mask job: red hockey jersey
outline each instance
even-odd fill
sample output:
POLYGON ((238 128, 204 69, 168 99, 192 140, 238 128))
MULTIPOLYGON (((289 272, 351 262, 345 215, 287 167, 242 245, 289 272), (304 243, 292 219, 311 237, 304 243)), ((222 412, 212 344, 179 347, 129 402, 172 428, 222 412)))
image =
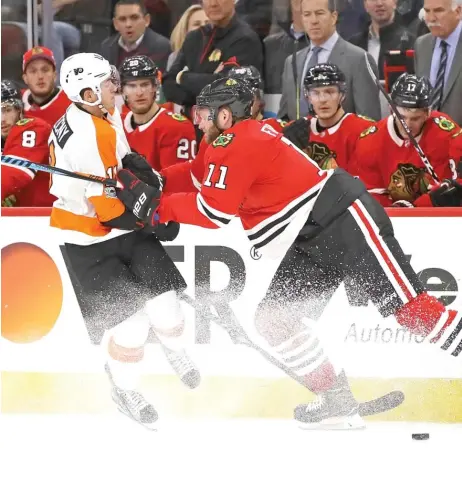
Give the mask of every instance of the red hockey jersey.
POLYGON ((347 113, 333 126, 326 129, 319 129, 316 117, 310 117, 310 139, 308 151, 308 155, 323 169, 332 168, 338 166, 350 172, 350 161, 361 133, 375 122, 371 119, 360 116, 351 113, 347 113))
MULTIPOLYGON (((56 198, 49 193, 49 174, 42 172, 36 172, 30 169, 2 164, 1 169, 1 189, 2 203, 8 206, 35 207, 44 207, 51 206, 56 198)), ((41 119, 23 118, 11 129, 6 141, 3 154, 23 158, 29 161, 48 165, 49 159, 48 139, 51 132, 51 126, 41 119)))
MULTIPOLYGON (((394 124, 393 116, 389 116, 366 129, 360 136, 354 155, 354 167, 352 171, 362 179, 371 193, 385 206, 391 206, 395 201, 402 200, 413 202, 420 196, 428 191, 435 182, 427 172, 424 165, 410 141, 401 138, 394 124)), ((452 177, 449 161, 449 149, 451 137, 457 131, 457 126, 452 120, 442 113, 434 111, 426 122, 420 135, 416 138, 431 164, 440 180, 452 177)))
POLYGON ((31 93, 29 89, 27 89, 23 92, 22 99, 24 106, 24 115, 27 117, 43 119, 45 121, 52 127, 65 113, 71 102, 67 96, 61 88, 59 88, 58 93, 47 103, 45 105, 39 106, 33 103, 31 97, 31 93))
POLYGON ((462 179, 462 129, 459 129, 452 137, 450 143, 450 150, 449 154, 451 171, 452 171, 453 179, 462 179))
POLYGON ((133 117, 133 113, 129 112, 125 117, 123 123, 127 139, 131 148, 146 158, 150 164, 156 171, 160 171, 168 166, 178 163, 184 162, 194 158, 196 153, 196 136, 193 124, 185 117, 160 108, 156 115, 148 122, 134 128, 132 124, 133 117))
POLYGON ((204 156, 205 171, 202 177, 200 192, 163 194, 159 208, 160 222, 174 221, 211 228, 225 227, 235 215, 239 216, 247 235, 256 250, 279 246, 273 253, 282 254, 293 241, 306 220, 320 190, 331 173, 320 170, 318 166, 269 125, 255 120, 246 120, 238 123, 218 136, 207 149, 204 156))

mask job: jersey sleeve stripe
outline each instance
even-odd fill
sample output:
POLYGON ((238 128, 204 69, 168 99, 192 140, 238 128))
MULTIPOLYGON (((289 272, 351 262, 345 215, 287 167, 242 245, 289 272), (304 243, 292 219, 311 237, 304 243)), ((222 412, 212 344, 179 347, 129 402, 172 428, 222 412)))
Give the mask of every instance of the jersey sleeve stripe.
POLYGON ((197 196, 197 205, 200 212, 218 226, 223 227, 229 223, 233 217, 213 209, 207 204, 200 193, 197 196))
POLYGON ((19 166, 15 165, 8 165, 8 167, 16 169, 24 173, 30 177, 32 179, 34 179, 37 172, 37 171, 32 169, 19 166))

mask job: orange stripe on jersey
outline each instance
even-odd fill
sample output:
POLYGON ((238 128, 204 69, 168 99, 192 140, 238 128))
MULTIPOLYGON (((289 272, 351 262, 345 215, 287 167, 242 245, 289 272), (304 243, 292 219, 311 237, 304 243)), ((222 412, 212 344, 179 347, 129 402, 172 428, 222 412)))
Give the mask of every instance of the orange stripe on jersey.
POLYGON ((69 230, 78 231, 94 237, 104 236, 109 233, 111 229, 100 224, 97 218, 74 214, 74 213, 59 208, 53 207, 51 212, 50 221, 50 226, 51 226, 65 230, 69 230))
MULTIPOLYGON (((116 157, 116 131, 107 120, 93 116, 91 116, 95 128, 97 145, 100 157, 103 163, 107 177, 115 179, 118 167, 118 161, 116 157)), ((104 195, 91 197, 90 200, 94 206, 100 222, 105 222, 120 216, 125 210, 123 203, 116 198, 109 198, 104 195)))

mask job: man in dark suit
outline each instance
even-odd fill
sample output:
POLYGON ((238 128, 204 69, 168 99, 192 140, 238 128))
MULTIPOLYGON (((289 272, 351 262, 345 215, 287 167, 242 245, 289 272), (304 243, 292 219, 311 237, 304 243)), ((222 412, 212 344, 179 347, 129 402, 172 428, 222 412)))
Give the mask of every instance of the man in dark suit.
POLYGON ((169 40, 149 28, 150 20, 150 16, 147 12, 143 3, 139 0, 120 0, 115 4, 113 23, 115 28, 118 33, 108 38, 102 43, 100 53, 104 57, 112 64, 119 67, 126 58, 136 55, 146 55, 154 61, 161 71, 165 70, 168 57, 171 53, 171 49, 169 40))
MULTIPOLYGON (((377 88, 367 70, 364 50, 344 40, 336 31, 336 24, 338 17, 334 0, 302 0, 302 19, 305 30, 310 39, 310 46, 299 51, 295 56, 289 56, 286 60, 283 73, 282 94, 278 117, 285 119, 295 120, 308 114, 309 107, 303 95, 303 79, 308 68, 320 63, 331 63, 337 65, 346 77, 346 95, 343 104, 345 111, 367 116, 375 120, 380 119, 381 115, 379 96, 377 88)), ((373 58, 368 54, 370 64, 377 74, 377 67, 373 58)))
POLYGON ((432 102, 433 108, 447 114, 460 125, 462 124, 462 24, 461 16, 462 12, 462 0, 424 0, 425 21, 431 32, 418 38, 415 44, 415 70, 417 75, 429 78, 434 90, 432 102))

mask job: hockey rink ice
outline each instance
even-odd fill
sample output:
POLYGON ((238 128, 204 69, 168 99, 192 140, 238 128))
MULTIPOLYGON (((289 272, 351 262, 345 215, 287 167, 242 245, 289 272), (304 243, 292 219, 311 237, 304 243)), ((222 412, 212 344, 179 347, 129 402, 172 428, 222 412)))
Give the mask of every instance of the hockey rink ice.
POLYGON ((440 482, 461 482, 460 459, 462 455, 462 424, 391 423, 371 423, 366 430, 352 431, 306 431, 299 429, 292 421, 235 419, 229 420, 161 420, 158 431, 151 432, 115 413, 111 415, 48 416, 36 415, 2 415, 0 419, 0 482, 5 483, 25 483, 42 481, 48 483, 184 483, 189 482, 212 483, 288 483, 385 482, 389 483, 440 482), (430 432, 430 440, 417 442, 411 438, 412 432, 430 432))

